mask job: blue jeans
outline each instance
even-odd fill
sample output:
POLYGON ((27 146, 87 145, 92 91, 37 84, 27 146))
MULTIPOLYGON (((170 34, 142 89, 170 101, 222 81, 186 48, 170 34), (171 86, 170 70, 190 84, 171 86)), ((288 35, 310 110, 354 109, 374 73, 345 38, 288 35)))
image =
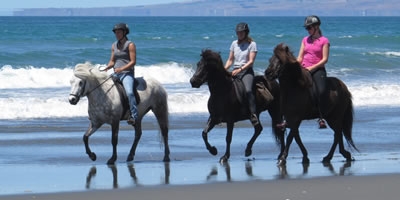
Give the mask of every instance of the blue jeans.
POLYGON ((131 116, 133 118, 136 120, 138 117, 138 113, 136 105, 136 101, 133 90, 134 88, 134 75, 131 73, 121 73, 117 74, 114 74, 114 76, 117 76, 122 83, 123 86, 125 90, 128 100, 130 108, 131 116))

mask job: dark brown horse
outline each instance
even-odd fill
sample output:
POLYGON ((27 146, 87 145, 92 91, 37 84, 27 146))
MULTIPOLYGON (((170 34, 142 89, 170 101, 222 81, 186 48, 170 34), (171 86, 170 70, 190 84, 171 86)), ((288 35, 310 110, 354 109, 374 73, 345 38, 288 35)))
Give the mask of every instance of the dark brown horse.
MULTIPOLYGON (((302 142, 298 130, 302 120, 318 118, 319 114, 312 91, 312 81, 311 74, 301 66, 292 53, 287 45, 281 43, 275 47, 273 54, 269 61, 270 63, 265 72, 265 76, 269 79, 274 79, 278 78, 280 86, 281 96, 281 108, 287 122, 290 131, 287 137, 285 151, 279 160, 278 164, 285 164, 288 154, 290 146, 294 138, 296 142, 299 146, 303 154, 303 163, 309 163, 307 151, 302 142)), ((350 146, 357 150, 352 139, 353 111, 352 99, 351 94, 344 83, 340 80, 334 77, 327 77, 327 93, 326 97, 322 102, 320 111, 322 115, 327 121, 330 128, 334 130, 334 138, 333 143, 329 152, 323 159, 323 163, 330 163, 337 145, 339 143, 339 151, 348 162, 353 160, 351 153, 345 150, 343 142, 343 135, 350 146)))
MULTIPOLYGON (((201 58, 197 65, 197 69, 196 71, 190 80, 192 87, 199 88, 203 83, 207 82, 209 87, 210 95, 208 102, 208 108, 210 115, 206 126, 202 133, 202 136, 205 143, 206 147, 212 155, 217 155, 217 149, 209 144, 208 139, 208 133, 214 126, 220 123, 226 122, 227 126, 226 145, 226 153, 220 158, 220 162, 227 162, 230 156, 230 146, 232 138, 232 134, 235 122, 243 120, 250 119, 250 112, 246 103, 246 100, 242 101, 238 98, 237 91, 234 85, 234 79, 231 74, 231 73, 225 70, 220 54, 209 49, 202 51, 201 58)), ((264 84, 270 92, 274 98, 271 102, 261 101, 257 100, 256 105, 256 113, 258 118, 262 111, 268 110, 272 120, 272 124, 275 124, 280 121, 281 115, 279 108, 279 84, 275 81, 268 81, 262 76, 255 76, 255 84, 259 81, 264 81, 264 84)), ((254 126, 254 134, 248 143, 245 152, 245 156, 250 156, 252 153, 252 147, 255 141, 260 134, 263 128, 260 122, 258 125, 254 126)), ((284 148, 284 132, 275 128, 275 126, 271 126, 276 140, 281 147, 281 154, 277 157, 280 158, 284 148)))

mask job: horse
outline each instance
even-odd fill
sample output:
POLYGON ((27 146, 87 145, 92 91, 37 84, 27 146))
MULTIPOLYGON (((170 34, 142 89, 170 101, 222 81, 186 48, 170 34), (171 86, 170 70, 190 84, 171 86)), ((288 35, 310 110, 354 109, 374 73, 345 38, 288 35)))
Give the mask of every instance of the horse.
MULTIPOLYGON (((110 165, 114 164, 117 158, 117 148, 119 128, 121 120, 127 120, 129 115, 129 106, 125 97, 123 96, 124 92, 122 87, 119 87, 120 83, 114 82, 111 76, 95 67, 89 63, 82 63, 76 65, 74 69, 74 74, 71 79, 71 89, 69 97, 70 104, 75 105, 79 102, 80 98, 86 96, 88 100, 88 113, 90 122, 87 131, 84 133, 83 138, 86 152, 91 160, 96 161, 96 155, 89 147, 89 137, 104 124, 110 124, 112 132, 111 142, 113 148, 111 157, 106 163, 110 165)), ((141 122, 144 116, 151 110, 154 114, 158 122, 162 137, 164 146, 164 155, 163 162, 170 162, 169 154, 170 152, 168 142, 169 116, 166 91, 158 81, 152 78, 136 77, 136 88, 140 101, 137 106, 138 112, 138 116, 135 127, 135 137, 126 162, 133 161, 137 146, 142 134, 142 127, 141 122)))
POLYGON ((312 88, 313 84, 311 73, 302 67, 286 44, 280 43, 274 48, 272 57, 269 60, 269 65, 264 74, 270 80, 275 79, 279 80, 281 95, 281 106, 282 112, 287 122, 287 126, 290 130, 286 142, 286 146, 283 154, 278 160, 278 165, 285 165, 290 146, 294 138, 300 149, 303 155, 302 164, 309 163, 308 155, 307 151, 302 142, 299 132, 299 126, 303 120, 319 118, 320 114, 326 119, 329 126, 334 132, 334 140, 329 152, 322 160, 323 163, 330 163, 337 145, 339 144, 339 151, 348 162, 354 160, 350 152, 345 150, 342 136, 344 136, 350 148, 353 148, 358 151, 352 139, 353 114, 353 109, 352 96, 346 85, 342 81, 335 77, 327 77, 327 94, 325 100, 321 102, 321 110, 320 112, 316 104, 317 100, 313 96, 312 88))
MULTIPOLYGON (((208 119, 207 124, 202 133, 202 137, 208 151, 213 155, 217 155, 217 148, 208 142, 208 134, 215 125, 225 122, 227 124, 226 145, 226 149, 225 153, 220 159, 220 163, 227 163, 230 156, 230 147, 234 125, 235 122, 250 119, 250 112, 246 102, 246 100, 240 100, 234 84, 235 81, 230 72, 225 69, 219 52, 215 52, 209 49, 202 50, 200 61, 197 64, 197 68, 190 80, 191 86, 194 88, 198 88, 202 85, 207 82, 210 93, 210 96, 208 102, 208 110, 210 115, 208 119)), ((282 118, 279 108, 279 84, 275 81, 269 81, 261 75, 262 76, 255 76, 255 80, 254 83, 261 82, 266 86, 274 98, 271 102, 261 101, 257 97, 256 108, 256 114, 258 118, 262 111, 268 110, 272 120, 272 124, 276 124, 282 118)), ((247 145, 245 152, 246 157, 252 155, 252 147, 257 138, 260 134, 263 128, 260 122, 254 126, 254 133, 247 145)), ((284 133, 280 130, 272 126, 272 130, 277 144, 280 144, 282 153, 284 149, 284 133)))

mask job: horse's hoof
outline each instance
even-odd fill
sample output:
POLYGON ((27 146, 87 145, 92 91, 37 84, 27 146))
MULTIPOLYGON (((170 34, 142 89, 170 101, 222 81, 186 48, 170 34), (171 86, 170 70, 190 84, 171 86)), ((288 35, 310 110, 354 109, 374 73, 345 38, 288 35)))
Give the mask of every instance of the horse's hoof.
POLYGON ((329 164, 331 160, 330 158, 326 157, 324 157, 322 161, 322 163, 327 164, 329 164))
POLYGON ((108 160, 107 164, 110 165, 114 165, 115 161, 116 161, 116 157, 114 156, 113 156, 108 160))
POLYGON ((245 154, 246 157, 250 156, 252 154, 252 150, 250 149, 246 149, 245 154))
POLYGON ((223 164, 227 163, 228 162, 228 158, 225 156, 224 156, 220 158, 220 163, 223 164))
POLYGON ((346 159, 346 162, 350 162, 355 161, 355 158, 354 157, 350 157, 346 159))
POLYGON ((216 156, 218 152, 216 147, 214 146, 210 148, 209 151, 211 154, 215 156, 215 154, 216 156))
POLYGON ((309 158, 307 157, 303 157, 302 162, 302 164, 309 164, 310 162, 309 158))
POLYGON ((130 156, 128 156, 126 161, 129 162, 133 161, 134 160, 134 156, 128 155, 130 156))
POLYGON ((286 159, 278 159, 277 165, 279 166, 283 166, 286 165, 286 159))
POLYGON ((89 154, 89 157, 92 161, 96 161, 97 157, 95 153, 94 154, 93 152, 89 154))
POLYGON ((165 158, 164 156, 163 162, 170 162, 170 159, 167 155, 165 158))
POLYGON ((107 165, 114 165, 115 163, 115 161, 110 159, 107 163, 107 165))

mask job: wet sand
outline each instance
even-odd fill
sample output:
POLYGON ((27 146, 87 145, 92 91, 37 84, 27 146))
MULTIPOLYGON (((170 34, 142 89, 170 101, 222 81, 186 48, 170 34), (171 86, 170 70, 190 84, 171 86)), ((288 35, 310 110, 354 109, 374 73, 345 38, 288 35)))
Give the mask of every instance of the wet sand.
POLYGON ((337 151, 329 165, 320 163, 328 151, 333 139, 331 130, 317 130, 315 121, 304 121, 301 128, 302 138, 309 152, 310 165, 301 164, 302 156, 296 144, 293 144, 285 167, 278 167, 275 160, 280 150, 274 142, 269 129, 269 124, 264 125, 265 129, 253 147, 253 154, 249 157, 244 157, 244 150, 251 135, 248 122, 238 124, 235 129, 231 150, 231 156, 228 164, 221 164, 217 161, 223 154, 225 146, 225 126, 217 126, 210 135, 210 142, 218 148, 219 152, 218 156, 212 156, 205 148, 200 134, 205 122, 191 119, 183 123, 179 120, 171 120, 170 138, 171 162, 162 163, 163 149, 159 142, 158 132, 151 118, 145 122, 145 131, 139 144, 134 162, 127 163, 125 160, 133 139, 132 129, 123 124, 119 135, 118 158, 114 167, 105 164, 111 155, 110 135, 109 127, 105 127, 97 132, 90 140, 92 150, 97 153, 97 160, 93 162, 85 154, 82 139, 82 135, 87 125, 84 121, 79 124, 74 121, 42 121, 8 122, 0 127, 0 199, 160 199, 280 199, 284 200, 307 199, 358 199, 362 200, 377 199, 397 199, 400 194, 400 141, 397 130, 398 111, 388 111, 384 116, 365 113, 354 122, 354 139, 361 152, 351 151, 355 161, 347 163, 337 151))
POLYGON ((388 175, 368 176, 336 176, 319 178, 286 180, 266 181, 252 181, 228 183, 217 183, 196 185, 174 186, 160 186, 140 188, 132 188, 108 190, 100 190, 84 192, 75 192, 48 194, 22 195, 4 196, 0 199, 12 199, 16 200, 31 199, 54 200, 81 199, 95 199, 99 200, 120 199, 147 199, 152 200, 156 199, 173 200, 184 200, 188 199, 193 200, 216 199, 222 200, 243 199, 251 199, 255 200, 260 199, 307 200, 314 199, 335 200, 340 199, 363 200, 375 200, 379 199, 392 200, 397 200, 400 194, 399 186, 400 184, 400 174, 392 174, 388 175))

